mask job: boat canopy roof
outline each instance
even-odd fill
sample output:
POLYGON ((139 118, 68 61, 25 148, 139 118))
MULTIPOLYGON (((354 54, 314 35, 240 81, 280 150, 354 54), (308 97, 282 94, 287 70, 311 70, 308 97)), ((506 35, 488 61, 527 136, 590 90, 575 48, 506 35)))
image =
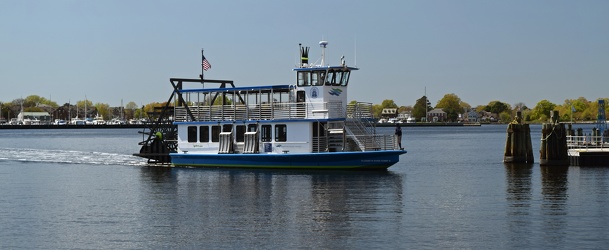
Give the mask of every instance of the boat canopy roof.
POLYGON ((195 92, 202 93, 231 92, 237 92, 241 91, 250 92, 264 92, 262 93, 271 92, 277 92, 288 91, 295 86, 291 85, 270 85, 266 86, 261 86, 239 87, 215 88, 207 88, 189 89, 185 89, 178 91, 181 93, 195 92))

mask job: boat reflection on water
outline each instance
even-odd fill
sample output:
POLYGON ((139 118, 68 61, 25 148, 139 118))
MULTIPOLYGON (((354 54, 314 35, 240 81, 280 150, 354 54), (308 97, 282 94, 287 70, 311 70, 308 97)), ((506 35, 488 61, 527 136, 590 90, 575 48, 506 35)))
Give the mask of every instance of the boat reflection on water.
MULTIPOLYGON (((210 239, 211 235, 218 235, 218 230, 241 230, 245 232, 257 232, 264 235, 281 233, 297 238, 285 239, 290 244, 330 246, 336 237, 359 235, 366 236, 366 223, 378 223, 379 216, 385 214, 401 214, 403 209, 403 183, 402 176, 386 171, 330 171, 231 169, 185 168, 146 167, 141 169, 141 182, 148 182, 147 188, 142 195, 148 198, 150 203, 145 214, 150 217, 147 227, 152 231, 160 225, 166 230, 151 232, 151 235, 162 234, 168 237, 179 235, 189 235, 205 242, 214 242, 222 239, 210 239), (188 223, 189 233, 182 230, 181 223, 188 223), (311 233, 315 235, 317 243, 311 243, 311 233), (319 238, 320 231, 326 231, 325 238, 319 238), (197 232, 191 232, 193 224, 197 232)), ((388 222, 387 229, 397 229, 401 224, 399 217, 393 222, 388 222)), ((254 246, 263 247, 262 242, 251 242, 254 246)), ((231 233, 225 237, 235 237, 240 234, 231 233)))

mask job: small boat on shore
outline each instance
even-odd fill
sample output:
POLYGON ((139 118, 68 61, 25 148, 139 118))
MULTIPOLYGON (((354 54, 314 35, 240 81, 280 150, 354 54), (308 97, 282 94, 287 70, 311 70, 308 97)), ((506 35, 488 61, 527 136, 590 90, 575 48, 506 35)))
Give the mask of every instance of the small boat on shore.
POLYGON ((360 102, 347 104, 347 93, 351 73, 359 68, 347 66, 343 57, 340 65, 326 66, 324 55, 327 42, 323 41, 319 43, 322 49, 321 65, 308 64, 309 47, 300 47, 301 62, 294 70, 296 74, 295 84, 237 87, 229 80, 199 79, 170 78, 174 90, 165 106, 154 114, 156 122, 151 123, 149 128, 142 132, 144 136, 140 152, 133 155, 147 158, 149 163, 169 164, 176 166, 246 168, 321 169, 386 169, 399 161, 399 156, 405 153, 393 134, 377 134, 371 110, 373 104, 360 102), (196 86, 187 89, 187 84, 196 86))

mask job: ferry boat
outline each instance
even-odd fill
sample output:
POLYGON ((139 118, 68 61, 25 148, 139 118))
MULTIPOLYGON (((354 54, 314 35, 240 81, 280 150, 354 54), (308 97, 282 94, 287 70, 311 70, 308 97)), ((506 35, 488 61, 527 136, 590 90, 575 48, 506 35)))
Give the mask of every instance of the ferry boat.
POLYGON ((232 81, 205 79, 201 73, 200 79, 170 78, 170 82, 174 90, 165 106, 150 114, 156 121, 143 132, 142 148, 136 156, 147 158, 149 163, 168 163, 174 166, 205 167, 307 169, 386 169, 399 161, 399 156, 406 153, 393 134, 376 133, 375 120, 371 112, 372 104, 360 102, 346 103, 350 76, 359 68, 347 66, 343 56, 340 64, 335 66, 325 65, 325 50, 328 43, 321 40, 321 64, 308 64, 309 47, 299 46, 301 59, 299 65, 293 69, 296 75, 294 84, 281 85, 236 87, 232 81))

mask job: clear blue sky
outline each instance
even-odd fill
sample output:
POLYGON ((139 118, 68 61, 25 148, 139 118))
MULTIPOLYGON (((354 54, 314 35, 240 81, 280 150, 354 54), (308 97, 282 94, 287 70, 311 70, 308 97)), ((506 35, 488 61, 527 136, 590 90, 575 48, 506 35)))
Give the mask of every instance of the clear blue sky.
POLYGON ((317 44, 322 38, 329 41, 326 62, 337 64, 341 55, 345 56, 348 64, 361 68, 352 75, 348 99, 378 103, 391 98, 400 106, 414 105, 416 100, 424 95, 425 88, 433 105, 446 94, 453 93, 472 106, 485 105, 494 99, 513 105, 521 101, 530 107, 544 99, 560 105, 567 99, 584 97, 590 100, 609 96, 609 0, 566 1, 452 1, 282 1, 148 1, 108 0, 98 1, 64 0, 42 1, 0 0, 0 101, 6 102, 33 94, 52 99, 60 105, 85 99, 117 106, 133 101, 139 105, 166 101, 172 89, 167 81, 171 77, 197 77, 201 72, 200 51, 203 47, 212 67, 204 76, 214 79, 233 79, 238 86, 290 84, 295 82, 293 68, 298 57, 298 43, 312 47, 310 57, 314 62, 322 54, 317 44))

